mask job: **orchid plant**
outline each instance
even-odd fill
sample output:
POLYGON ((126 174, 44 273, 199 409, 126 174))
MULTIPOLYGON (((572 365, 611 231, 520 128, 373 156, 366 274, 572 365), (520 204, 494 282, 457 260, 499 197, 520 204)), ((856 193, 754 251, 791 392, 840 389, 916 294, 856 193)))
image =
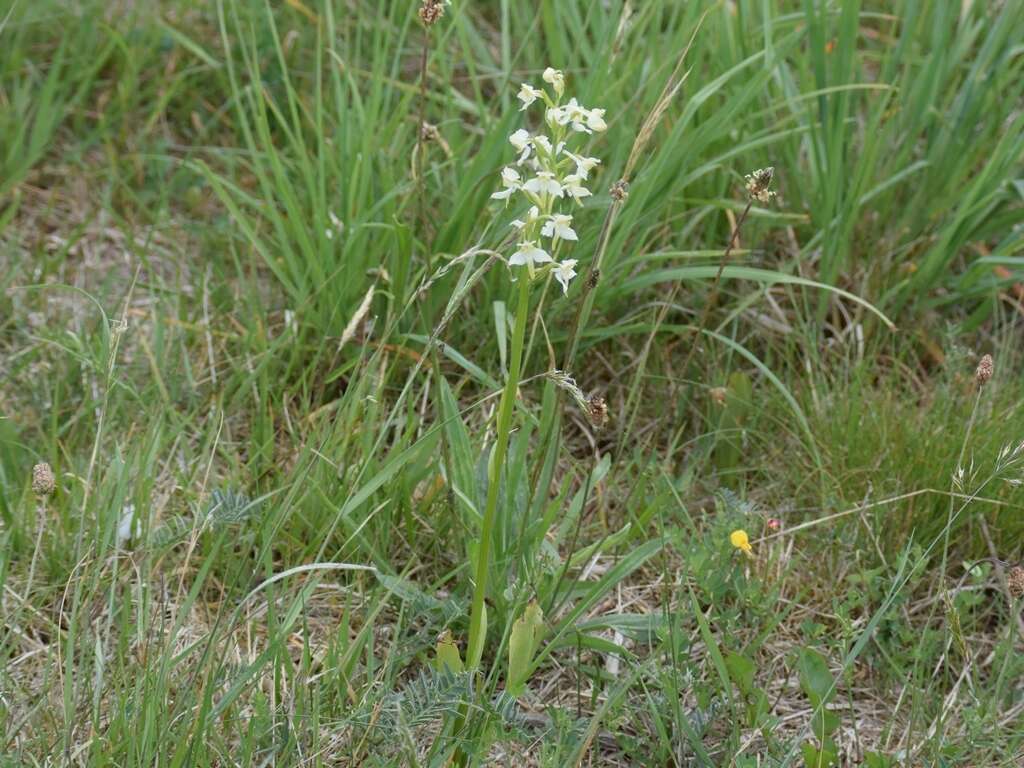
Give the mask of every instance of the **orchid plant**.
POLYGON ((523 83, 517 95, 523 112, 536 103, 544 105, 544 132, 534 133, 519 128, 508 137, 517 154, 515 162, 501 170, 501 188, 490 197, 509 205, 514 200, 523 202, 525 209, 510 225, 517 231, 517 247, 506 262, 519 291, 509 359, 509 370, 498 408, 495 443, 488 464, 488 488, 475 563, 475 578, 466 666, 476 670, 482 656, 487 631, 486 594, 502 467, 505 462, 520 377, 532 281, 552 276, 566 295, 576 271, 577 260, 558 258, 564 244, 577 241, 572 212, 592 193, 584 186, 601 160, 574 152, 571 145, 584 135, 606 131, 603 109, 583 107, 574 97, 563 103, 566 82, 561 71, 548 67, 543 73, 544 88, 523 83))

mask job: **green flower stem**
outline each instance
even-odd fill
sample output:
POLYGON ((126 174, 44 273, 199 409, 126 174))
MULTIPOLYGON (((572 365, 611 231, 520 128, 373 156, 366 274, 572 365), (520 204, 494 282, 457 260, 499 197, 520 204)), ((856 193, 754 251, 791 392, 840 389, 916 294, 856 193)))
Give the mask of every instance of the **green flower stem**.
POLYGON ((501 474, 507 452, 513 412, 520 378, 526 325, 529 311, 529 278, 524 269, 519 276, 519 296, 509 364, 509 373, 499 404, 495 447, 489 464, 487 496, 476 559, 475 584, 471 614, 467 662, 469 669, 477 669, 481 658, 486 635, 486 623, 484 618, 486 593, 494 526, 498 503, 501 474))

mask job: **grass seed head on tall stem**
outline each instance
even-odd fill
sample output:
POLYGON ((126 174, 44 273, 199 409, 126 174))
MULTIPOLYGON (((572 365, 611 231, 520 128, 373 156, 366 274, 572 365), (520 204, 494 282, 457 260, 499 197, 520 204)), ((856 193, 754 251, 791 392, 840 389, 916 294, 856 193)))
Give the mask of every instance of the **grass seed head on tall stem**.
POLYGON ((32 489, 35 494, 39 496, 47 496, 52 494, 56 488, 56 478, 50 465, 45 462, 34 465, 32 473, 32 489))
POLYGON ((765 167, 767 168, 758 169, 749 174, 745 177, 746 183, 745 187, 751 198, 752 199, 762 203, 768 203, 775 196, 776 192, 768 190, 773 178, 774 171, 774 167, 765 167))
POLYGON ((983 386, 992 378, 994 371, 994 362, 991 354, 986 354, 981 359, 976 369, 975 378, 979 387, 983 386))
POLYGON ((445 14, 445 7, 450 4, 448 0, 423 0, 422 4, 418 12, 419 17, 422 23, 427 27, 429 27, 436 23, 445 14))

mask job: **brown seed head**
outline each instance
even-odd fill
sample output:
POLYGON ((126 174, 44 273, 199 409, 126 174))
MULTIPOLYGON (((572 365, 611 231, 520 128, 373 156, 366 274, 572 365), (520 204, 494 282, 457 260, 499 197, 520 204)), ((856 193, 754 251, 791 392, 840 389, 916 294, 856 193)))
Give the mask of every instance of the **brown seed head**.
POLYGON ((587 413, 590 420, 593 425, 598 428, 604 427, 608 419, 608 410, 606 400, 601 396, 593 393, 587 400, 587 413))
POLYGON ((769 202, 776 194, 772 191, 768 190, 773 178, 774 170, 773 166, 756 170, 746 177, 746 189, 751 198, 760 202, 765 203, 769 202))
POLYGON ((425 26, 429 27, 436 23, 444 14, 444 7, 443 0, 423 0, 421 7, 418 12, 419 18, 425 26))
POLYGON ((32 475, 32 488, 34 493, 40 496, 44 496, 52 494, 56 487, 56 479, 52 469, 48 463, 44 462, 34 465, 32 475))
POLYGON ((425 121, 421 125, 420 135, 423 142, 437 141, 440 137, 440 135, 437 126, 425 121))
POLYGON ((1013 599, 1024 597, 1024 566, 1018 565, 1010 569, 1007 575, 1007 584, 1010 595, 1013 599))
POLYGON ((977 367, 975 377, 979 387, 984 385, 991 379, 994 372, 994 363, 991 355, 986 354, 981 359, 977 367))
POLYGON ((613 200, 620 202, 624 201, 628 196, 629 184, 624 180, 619 180, 614 183, 610 189, 609 193, 613 200))

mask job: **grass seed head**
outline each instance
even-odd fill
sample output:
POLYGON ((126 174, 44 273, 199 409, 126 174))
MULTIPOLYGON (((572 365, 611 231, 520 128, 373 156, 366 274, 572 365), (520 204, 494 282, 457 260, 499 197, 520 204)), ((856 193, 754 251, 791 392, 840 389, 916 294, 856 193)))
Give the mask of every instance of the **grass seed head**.
POLYGON ((773 178, 774 171, 774 167, 765 167, 767 168, 758 169, 745 177, 746 181, 745 187, 752 200, 756 200, 762 203, 768 203, 775 196, 775 192, 768 190, 773 178))
POLYGON ((605 398, 597 394, 591 394, 587 401, 587 414, 592 424, 597 428, 603 428, 606 424, 608 420, 608 408, 605 398))
POLYGON ((622 202, 628 197, 629 191, 629 184, 624 180, 618 180, 610 188, 609 193, 612 199, 618 202, 622 202))
POLYGON ((56 481, 55 476, 51 467, 48 463, 42 462, 33 466, 32 477, 32 488, 34 493, 40 496, 46 496, 52 494, 56 488, 56 481))
POLYGON ((418 12, 419 18, 426 27, 432 27, 444 14, 445 10, 444 5, 444 0, 423 0, 422 4, 418 12))
POLYGON ((599 429, 605 426, 608 420, 608 410, 606 401, 601 395, 594 393, 586 395, 576 382, 574 378, 566 372, 557 369, 547 372, 545 375, 572 398, 577 405, 583 412, 594 427, 599 429))
POLYGON ((1013 599, 1018 599, 1024 596, 1024 566, 1018 565, 1010 569, 1007 575, 1007 584, 1010 595, 1013 599))
POLYGON ((981 359, 977 367, 975 375, 976 381, 979 387, 984 385, 991 379, 994 372, 994 362, 991 355, 986 354, 981 359))

